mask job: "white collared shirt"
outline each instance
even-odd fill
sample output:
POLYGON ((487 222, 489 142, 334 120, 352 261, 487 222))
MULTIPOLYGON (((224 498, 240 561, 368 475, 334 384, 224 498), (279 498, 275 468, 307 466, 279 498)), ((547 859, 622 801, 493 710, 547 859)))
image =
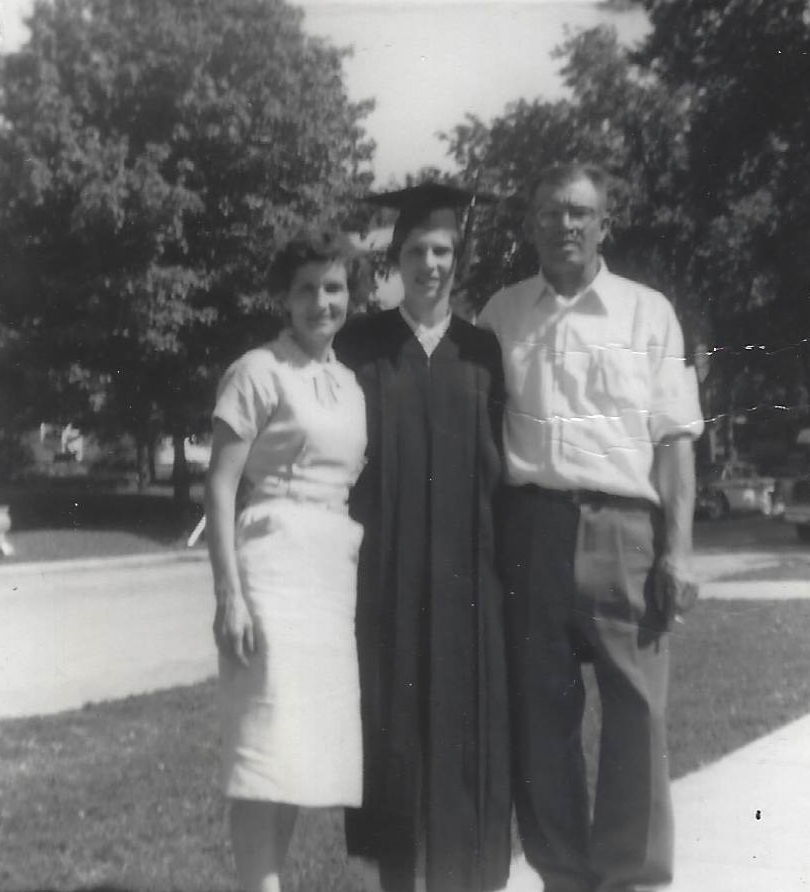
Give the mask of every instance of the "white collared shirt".
POLYGON ((480 315, 478 324, 495 332, 502 350, 507 390, 504 436, 507 480, 512 486, 533 483, 547 488, 596 490, 660 502, 651 478, 654 444, 669 436, 682 433, 698 438, 703 429, 695 371, 685 365, 683 335, 671 304, 661 293, 609 272, 603 262, 591 286, 571 299, 558 295, 541 274, 504 289, 493 296, 480 315))
POLYGON ((400 313, 413 332, 429 359, 448 330, 452 317, 452 313, 448 311, 447 316, 439 322, 431 326, 426 325, 415 319, 407 310, 404 305, 400 303, 399 308, 400 313))

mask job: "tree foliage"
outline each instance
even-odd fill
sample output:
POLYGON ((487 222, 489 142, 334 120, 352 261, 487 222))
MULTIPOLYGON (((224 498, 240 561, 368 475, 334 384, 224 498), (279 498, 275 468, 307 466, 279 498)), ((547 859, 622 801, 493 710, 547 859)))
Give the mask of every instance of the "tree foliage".
MULTIPOLYGON (((766 404, 805 405, 810 373, 810 119, 806 111, 805 86, 810 80, 810 3, 798 0, 644 0, 652 28, 640 48, 624 48, 608 27, 570 33, 557 52, 567 95, 557 102, 519 100, 488 125, 470 116, 447 136, 450 149, 464 172, 504 195, 525 196, 537 171, 550 162, 575 159, 601 162, 616 179, 615 214, 606 253, 611 266, 663 290, 673 299, 691 342, 709 355, 711 373, 704 385, 704 401, 710 415, 724 415, 766 404)), ((536 260, 521 239, 521 202, 506 202, 478 227, 479 302, 503 283, 532 272, 536 260)))
MULTIPOLYGON (((343 86, 342 51, 302 33, 302 13, 278 0, 42 0, 33 7, 30 41, 18 52, 3 58, 0 100, 0 226, 3 320, 25 340, 28 363, 44 365, 81 406, 84 424, 105 423, 146 443, 161 429, 181 441, 210 409, 213 382, 225 363, 267 324, 273 308, 265 284, 267 262, 275 246, 302 226, 341 220, 348 200, 366 188, 373 148, 362 127, 371 103, 350 103, 343 86)), ((46 404, 40 410, 65 420, 76 419, 76 406, 46 404)))
POLYGON ((553 102, 537 99, 516 101, 488 126, 471 116, 447 136, 451 152, 468 177, 508 199, 478 228, 478 277, 482 301, 500 285, 531 273, 537 261, 522 237, 526 198, 539 171, 552 163, 576 160, 600 163, 615 177, 614 218, 609 250, 611 262, 626 274, 643 274, 663 288, 673 283, 662 280, 677 248, 668 236, 679 224, 677 208, 664 208, 658 199, 682 173, 684 152, 680 130, 681 96, 669 95, 640 73, 610 27, 571 33, 556 52, 567 97, 553 102))
POLYGON ((688 160, 688 177, 682 183, 681 200, 693 222, 693 261, 688 282, 704 306, 716 346, 714 410, 719 413, 779 405, 806 409, 810 370, 810 269, 806 248, 810 231, 810 120, 807 115, 804 85, 810 75, 810 5, 804 0, 734 0, 705 3, 683 0, 676 2, 645 2, 654 29, 635 59, 668 90, 678 90, 691 98, 683 127, 688 160))

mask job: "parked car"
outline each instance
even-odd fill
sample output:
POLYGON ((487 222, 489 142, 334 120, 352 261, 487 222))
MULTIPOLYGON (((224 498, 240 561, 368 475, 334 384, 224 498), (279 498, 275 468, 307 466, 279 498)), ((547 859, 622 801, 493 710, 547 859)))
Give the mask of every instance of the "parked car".
POLYGON ((757 512, 769 515, 773 512, 775 482, 775 477, 761 475, 753 463, 742 461, 728 461, 720 463, 714 463, 698 469, 696 500, 696 514, 715 520, 728 516, 731 512, 757 512))
POLYGON ((810 426, 799 430, 795 443, 782 467, 777 470, 777 482, 773 512, 785 522, 795 524, 798 538, 803 542, 810 543, 810 426))
POLYGON ((783 520, 796 526, 796 532, 801 542, 810 543, 810 475, 793 482, 785 496, 783 520))

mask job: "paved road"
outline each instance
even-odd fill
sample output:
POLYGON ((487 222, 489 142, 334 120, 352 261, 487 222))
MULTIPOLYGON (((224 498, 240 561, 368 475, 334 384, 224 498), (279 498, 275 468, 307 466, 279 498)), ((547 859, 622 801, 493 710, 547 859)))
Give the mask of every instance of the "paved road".
MULTIPOLYGON (((203 551, 191 551, 178 554, 84 561, 0 565, 0 718, 77 708, 90 701, 108 699, 201 680, 215 673, 216 656, 210 631, 213 603, 208 565, 203 551)), ((737 598, 781 598, 810 597, 810 549, 797 543, 792 529, 769 520, 757 518, 698 525, 696 567, 703 582, 702 597, 737 598), (799 568, 798 577, 777 582, 711 581, 783 564, 788 558, 799 568)))
POLYGON ((777 553, 810 556, 810 547, 799 542, 794 526, 777 519, 768 518, 761 515, 743 515, 717 521, 699 520, 695 523, 694 533, 696 550, 708 553, 732 553, 736 551, 762 549, 777 553))
POLYGON ((113 698, 196 681, 215 673, 216 657, 210 630, 213 600, 209 568, 202 555, 190 554, 169 560, 159 557, 136 560, 44 563, 37 565, 10 565, 0 568, 0 717, 53 712, 82 706, 86 702, 113 698))

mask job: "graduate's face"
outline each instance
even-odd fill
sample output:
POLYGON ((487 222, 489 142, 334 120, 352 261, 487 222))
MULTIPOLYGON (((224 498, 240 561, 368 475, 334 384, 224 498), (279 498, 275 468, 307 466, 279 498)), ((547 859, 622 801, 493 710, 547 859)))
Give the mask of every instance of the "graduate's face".
POLYGON ((456 260, 456 248, 458 240, 458 228, 454 212, 450 210, 439 210, 433 212, 422 224, 412 229, 404 239, 399 255, 399 269, 404 288, 404 297, 406 304, 434 303, 449 296, 452 287, 456 260))
POLYGON ((320 358, 328 350, 336 333, 340 330, 346 319, 349 300, 349 292, 346 267, 340 262, 321 262, 313 261, 300 266, 295 272, 286 297, 286 304, 293 336, 300 346, 313 357, 320 358))

